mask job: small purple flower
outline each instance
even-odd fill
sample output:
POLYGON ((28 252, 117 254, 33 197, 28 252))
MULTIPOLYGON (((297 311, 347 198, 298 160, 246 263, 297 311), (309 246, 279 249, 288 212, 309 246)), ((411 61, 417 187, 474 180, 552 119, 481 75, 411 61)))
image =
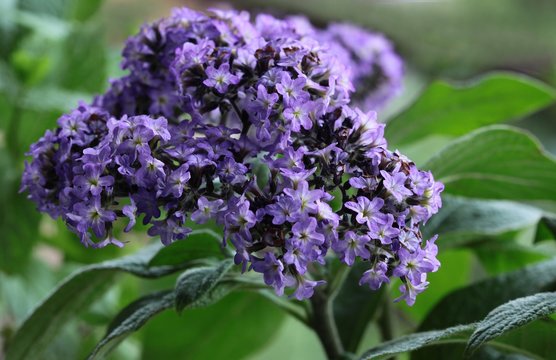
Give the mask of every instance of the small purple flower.
POLYGON ((125 205, 122 209, 122 213, 127 217, 128 217, 129 221, 128 225, 125 227, 124 232, 129 232, 133 228, 136 223, 136 218, 137 208, 135 202, 131 196, 130 199, 130 203, 129 205, 125 205))
POLYGON ((384 222, 383 215, 380 210, 384 205, 384 201, 382 198, 376 197, 371 200, 365 197, 361 196, 357 198, 357 202, 346 202, 345 207, 355 212, 356 214, 356 220, 359 224, 363 224, 367 223, 371 227, 371 224, 378 224, 384 222))
POLYGON ((293 103, 283 111, 283 117, 291 122, 291 129, 295 132, 299 132, 301 128, 308 130, 312 129, 313 123, 310 116, 311 112, 315 110, 315 103, 308 101, 303 102, 299 102, 293 103))
POLYGON ((403 248, 399 250, 398 255, 400 262, 394 269, 393 274, 399 277, 406 277, 414 284, 419 284, 421 281, 421 276, 426 273, 433 271, 434 267, 430 262, 424 261, 424 252, 420 249, 412 253, 411 253, 403 248))
POLYGON ((107 210, 102 207, 100 197, 94 197, 93 200, 87 203, 77 203, 74 207, 74 213, 67 213, 68 218, 77 223, 77 229, 81 232, 86 232, 86 229, 90 227, 98 238, 102 238, 106 236, 106 226, 116 220, 116 215, 113 211, 107 210))
POLYGON ((276 225, 280 225, 287 221, 292 223, 296 221, 299 217, 299 204, 293 198, 282 196, 278 198, 276 203, 268 205, 265 209, 267 214, 272 216, 272 223, 276 225))
POLYGON ((171 173, 166 182, 166 188, 163 193, 166 195, 172 194, 171 195, 176 198, 180 198, 187 187, 189 181, 191 176, 188 170, 189 167, 186 165, 182 165, 171 173))
POLYGON ((293 225, 292 230, 292 236, 291 241, 298 246, 305 250, 310 248, 315 245, 320 245, 324 243, 324 236, 316 231, 317 226, 317 222, 315 218, 309 217, 304 220, 298 222, 293 225))
POLYGON ((190 217, 192 221, 198 224, 202 224, 213 218, 218 212, 223 210, 226 208, 223 206, 224 202, 222 199, 211 201, 204 196, 199 198, 197 202, 198 210, 192 213, 190 217))
POLYGON ((283 98, 286 105, 290 105, 292 101, 296 101, 300 103, 304 102, 307 98, 306 93, 303 89, 306 84, 307 80, 303 77, 299 77, 293 80, 288 72, 282 72, 280 82, 276 84, 276 91, 281 94, 283 98))
POLYGON ((393 238, 399 234, 399 229, 393 227, 394 218, 393 218, 392 214, 388 214, 383 217, 383 222, 377 222, 371 223, 369 235, 370 235, 372 239, 377 239, 383 244, 391 244, 393 238))
POLYGON ((386 274, 388 268, 386 263, 382 262, 377 262, 371 269, 364 272, 359 282, 359 285, 367 284, 372 290, 377 290, 381 287, 383 283, 388 283, 390 282, 389 278, 386 274))
POLYGON ((326 282, 321 280, 317 281, 308 280, 302 277, 297 277, 297 287, 293 295, 297 300, 302 300, 307 299, 313 296, 315 287, 326 284, 326 282))
POLYGON ((301 181, 297 189, 285 189, 284 192, 292 198, 292 199, 300 204, 300 212, 304 213, 308 211, 316 211, 316 201, 320 199, 324 196, 324 192, 321 190, 310 190, 307 181, 301 181))
POLYGON ((423 277, 418 284, 413 284, 409 281, 406 281, 404 284, 400 285, 399 289, 402 295, 394 300, 396 303, 404 299, 409 306, 414 305, 417 295, 425 290, 429 284, 425 279, 427 275, 423 274, 423 277))
POLYGON ((218 68, 210 66, 206 69, 207 79, 203 81, 203 84, 209 87, 213 87, 219 92, 223 94, 227 91, 229 85, 234 85, 239 83, 240 78, 234 74, 230 73, 230 68, 229 64, 225 63, 218 68))
POLYGON ((109 175, 102 176, 103 169, 95 165, 91 165, 87 164, 84 168, 85 172, 84 175, 76 177, 74 181, 75 185, 79 188, 82 194, 89 192, 94 196, 99 196, 103 189, 111 186, 114 184, 114 178, 109 175))
POLYGON ((412 195, 412 192, 404 186, 407 177, 404 173, 400 172, 395 172, 392 176, 387 172, 383 170, 380 173, 384 179, 383 182, 384 186, 389 192, 398 202, 402 202, 404 198, 412 195))
POLYGON ((284 292, 284 289, 288 282, 286 277, 284 274, 284 266, 282 262, 276 258, 273 252, 266 252, 263 260, 253 261, 253 268, 256 272, 263 273, 264 277, 265 285, 273 286, 277 294, 281 296, 284 292))
POLYGON ((368 260, 371 255, 369 251, 366 246, 370 241, 370 237, 366 235, 358 235, 352 231, 349 231, 344 234, 344 238, 337 241, 333 244, 333 248, 337 253, 341 254, 341 258, 347 265, 352 266, 355 262, 356 255, 363 259, 368 260))

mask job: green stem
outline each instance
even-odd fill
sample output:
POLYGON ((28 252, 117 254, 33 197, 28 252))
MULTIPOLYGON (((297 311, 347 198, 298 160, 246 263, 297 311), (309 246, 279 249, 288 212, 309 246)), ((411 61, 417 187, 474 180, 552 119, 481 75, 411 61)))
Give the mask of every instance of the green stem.
POLYGON ((332 309, 332 303, 331 298, 326 295, 322 290, 316 289, 314 294, 311 298, 312 312, 310 320, 310 324, 315 331, 326 353, 329 360, 336 360, 341 359, 345 356, 345 352, 339 336, 332 309))

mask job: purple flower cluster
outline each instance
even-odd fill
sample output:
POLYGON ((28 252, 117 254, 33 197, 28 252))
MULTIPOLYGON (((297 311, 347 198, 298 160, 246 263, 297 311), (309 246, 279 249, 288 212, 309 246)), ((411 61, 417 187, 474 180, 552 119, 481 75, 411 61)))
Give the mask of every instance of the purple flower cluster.
POLYGON ((332 25, 318 33, 319 40, 330 44, 332 50, 351 71, 351 79, 356 89, 353 99, 356 104, 364 109, 380 110, 393 98, 401 93, 403 86, 404 67, 401 58, 395 53, 392 43, 382 34, 370 32, 354 25, 341 23, 332 25))
POLYGON ((225 240, 235 246, 235 263, 264 275, 264 281, 282 295, 286 290, 299 300, 311 297, 315 287, 324 283, 315 270, 334 252, 347 266, 359 259, 370 265, 359 281, 375 290, 394 277, 400 277, 402 297, 411 305, 427 285, 426 274, 439 268, 434 237, 424 244, 419 227, 440 209, 442 184, 435 182, 430 172, 419 171, 409 159, 387 149, 383 125, 376 122, 376 112, 365 112, 349 107, 352 85, 348 70, 329 48, 287 21, 260 14, 252 24, 247 13, 215 11, 207 15, 182 8, 169 17, 146 27, 125 46, 123 65, 131 74, 114 81, 107 93, 96 98, 92 106, 81 104, 76 110, 60 118, 56 132, 48 131, 30 150, 33 161, 26 165, 22 186, 41 211, 63 218, 86 246, 99 247, 109 244, 122 245, 113 235, 114 223, 122 217, 126 223, 125 231, 130 231, 141 217, 151 236, 159 236, 164 245, 188 237, 187 219, 200 224, 212 219, 224 228, 225 240))

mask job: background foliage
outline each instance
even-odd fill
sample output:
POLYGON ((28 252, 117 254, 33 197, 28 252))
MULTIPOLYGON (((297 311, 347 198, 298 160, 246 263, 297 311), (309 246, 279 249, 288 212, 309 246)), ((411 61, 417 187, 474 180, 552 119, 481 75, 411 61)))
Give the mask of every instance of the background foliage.
MULTIPOLYGON (((321 24, 333 20, 353 21, 385 33, 392 38, 409 66, 405 94, 380 115, 387 122, 387 136, 391 147, 400 149, 446 184, 443 210, 423 229, 428 235, 439 233, 441 270, 429 277, 431 285, 412 308, 391 302, 390 290, 374 293, 356 286, 357 277, 349 274, 334 303, 334 313, 345 348, 363 358, 387 358, 393 355, 414 359, 459 358, 465 353, 471 358, 556 358, 551 346, 556 332, 556 242, 556 158, 555 92, 556 80, 556 5, 549 0, 532 3, 524 0, 493 1, 463 0, 429 2, 240 0, 236 6, 292 13, 302 12, 321 24)), ((146 20, 167 14, 172 5, 205 7, 207 3, 153 2, 134 0, 0 0, 0 359, 6 348, 10 359, 100 358, 105 355, 114 359, 188 358, 278 359, 287 358, 320 359, 324 354, 315 335, 305 326, 305 305, 276 298, 255 278, 238 275, 218 246, 218 229, 200 230, 187 240, 163 249, 137 231, 126 248, 86 249, 59 223, 39 214, 18 190, 25 150, 64 112, 106 88, 109 78, 121 72, 116 66, 123 39, 146 20)))

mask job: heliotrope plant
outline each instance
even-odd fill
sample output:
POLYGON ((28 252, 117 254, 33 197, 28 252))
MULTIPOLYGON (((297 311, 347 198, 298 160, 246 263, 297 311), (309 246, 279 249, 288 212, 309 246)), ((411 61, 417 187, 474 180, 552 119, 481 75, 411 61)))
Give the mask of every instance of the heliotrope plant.
POLYGON ((413 305, 416 295, 428 287, 427 274, 439 268, 435 238, 423 240, 419 228, 440 208, 442 185, 399 152, 388 150, 383 127, 370 107, 379 108, 399 91, 403 66, 385 38, 348 25, 332 25, 325 30, 313 28, 304 18, 277 19, 263 14, 251 22, 247 13, 215 10, 207 14, 180 8, 167 18, 145 26, 126 43, 122 65, 130 74, 113 81, 107 93, 59 118, 57 130, 49 131, 29 150, 32 161, 26 164, 22 187, 43 213, 62 218, 87 247, 124 246, 114 235, 114 223, 122 218, 129 232, 140 218, 151 236, 159 236, 163 244, 186 240, 191 230, 185 225, 187 218, 200 225, 212 219, 224 229, 223 246, 233 246, 235 263, 245 271, 263 273, 264 281, 280 295, 287 293, 300 300, 310 298, 324 281, 317 270, 334 254, 349 267, 359 259, 367 263, 367 270, 361 274, 360 284, 375 290, 394 277, 401 278, 400 298, 413 305), (360 102, 365 110, 352 106, 360 102))

